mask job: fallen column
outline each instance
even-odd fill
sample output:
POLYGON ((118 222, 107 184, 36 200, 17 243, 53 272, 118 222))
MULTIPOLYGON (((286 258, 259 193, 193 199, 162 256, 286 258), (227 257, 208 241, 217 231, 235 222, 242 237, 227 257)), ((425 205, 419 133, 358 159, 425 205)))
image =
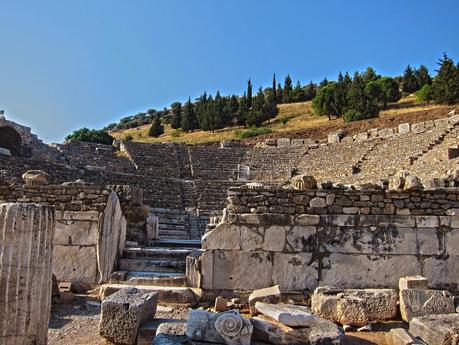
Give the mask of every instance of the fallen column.
POLYGON ((48 325, 51 305, 52 283, 52 274, 51 270, 52 258, 52 240, 55 226, 54 217, 54 209, 50 206, 42 206, 30 204, 0 204, 0 344, 30 345, 28 344, 43 345, 47 343, 48 325))

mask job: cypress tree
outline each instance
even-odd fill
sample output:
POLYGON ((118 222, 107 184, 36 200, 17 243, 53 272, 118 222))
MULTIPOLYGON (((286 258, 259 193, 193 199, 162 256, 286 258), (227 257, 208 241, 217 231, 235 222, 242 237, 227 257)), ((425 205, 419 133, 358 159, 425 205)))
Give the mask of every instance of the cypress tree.
POLYGON ((188 102, 185 104, 181 120, 181 127, 183 131, 188 131, 192 130, 196 128, 196 116, 193 103, 191 102, 191 98, 189 98, 188 102))
POLYGON ((252 84, 250 78, 249 79, 247 85, 247 99, 249 109, 251 106, 252 108, 252 84))
POLYGON ((283 91, 282 87, 280 83, 278 83, 276 91, 277 95, 276 102, 278 104, 282 104, 283 102, 283 91))
POLYGON ((276 88, 277 86, 276 82, 276 78, 275 74, 273 74, 272 89, 274 99, 277 103, 277 92, 276 88))
POLYGON ((284 82, 283 93, 283 103, 290 103, 292 100, 292 81, 289 75, 287 75, 284 82))
POLYGON ((171 125, 173 129, 177 129, 180 128, 181 124, 181 112, 182 114, 181 104, 180 102, 176 102, 171 105, 172 113, 171 125))

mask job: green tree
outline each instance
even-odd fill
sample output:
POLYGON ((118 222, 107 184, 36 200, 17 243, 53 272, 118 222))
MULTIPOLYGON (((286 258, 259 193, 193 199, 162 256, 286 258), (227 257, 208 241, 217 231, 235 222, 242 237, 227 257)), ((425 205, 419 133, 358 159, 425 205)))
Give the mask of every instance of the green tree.
POLYGON ((421 89, 424 85, 429 84, 429 86, 432 82, 432 80, 429 74, 429 72, 426 66, 425 65, 421 65, 415 72, 415 76, 417 81, 417 86, 421 89))
POLYGON ((180 128, 181 124, 182 108, 181 103, 179 102, 174 102, 171 106, 172 113, 171 126, 173 129, 177 129, 180 128))
POLYGON ((185 104, 183 109, 183 113, 181 119, 181 126, 182 130, 186 132, 187 131, 193 130, 197 128, 197 124, 196 115, 193 103, 191 102, 191 98, 189 98, 189 100, 185 104))
POLYGON ((365 84, 363 79, 359 73, 355 71, 354 77, 350 86, 348 94, 347 106, 346 111, 343 117, 346 122, 347 122, 377 117, 379 113, 379 108, 377 102, 369 97, 365 91, 365 84))
POLYGON ((364 73, 363 76, 364 82, 367 83, 372 81, 376 81, 379 77, 376 73, 374 69, 372 67, 368 67, 364 73))
POLYGON ((91 130, 87 128, 82 128, 77 130, 70 134, 65 138, 66 141, 70 141, 74 140, 78 141, 98 143, 102 144, 111 145, 113 142, 114 138, 110 135, 104 130, 97 130, 93 129, 91 130))
POLYGON ((277 102, 277 89, 276 78, 275 74, 273 74, 272 89, 273 95, 276 102, 277 102))
POLYGON ((388 77, 383 77, 379 79, 378 78, 377 83, 379 84, 381 91, 381 97, 380 101, 382 102, 384 109, 387 109, 387 103, 390 102, 396 102, 400 100, 402 96, 400 91, 399 89, 399 85, 396 81, 395 79, 388 77))
POLYGON ((206 92, 204 92, 198 99, 196 103, 196 115, 199 129, 206 130, 206 131, 210 129, 210 124, 208 116, 207 109, 208 97, 206 92))
POLYGON ((402 91, 406 93, 412 93, 418 90, 419 89, 418 82, 415 75, 414 70, 408 65, 404 72, 403 79, 402 87, 402 91))
POLYGON ((428 106, 433 99, 434 99, 434 95, 432 86, 428 84, 424 84, 424 86, 419 90, 416 93, 417 100, 420 102, 426 102, 428 106))
POLYGON ((329 82, 326 86, 321 87, 312 101, 313 110, 316 115, 322 116, 327 115, 330 121, 331 116, 339 116, 341 113, 340 107, 337 103, 337 96, 336 98, 338 88, 337 83, 333 82, 329 82))
POLYGON ((375 80, 374 80, 367 83, 366 82, 365 88, 365 92, 368 98, 375 102, 377 104, 381 103, 383 98, 382 94, 382 90, 380 84, 375 80))
POLYGON ((304 102, 305 100, 305 94, 304 90, 299 81, 297 81, 297 83, 295 87, 292 91, 291 96, 291 101, 294 102, 304 102))
POLYGON ((289 75, 287 75, 284 82, 283 92, 283 96, 282 103, 290 103, 292 100, 292 81, 289 75))
POLYGON ((283 91, 282 87, 280 83, 278 83, 276 91, 277 94, 276 99, 276 103, 278 104, 282 104, 283 102, 283 91))
POLYGON ((252 89, 253 87, 250 78, 249 79, 247 83, 247 99, 249 109, 251 106, 252 108, 252 89))
POLYGON ((436 76, 433 83, 433 88, 434 98, 437 103, 453 104, 459 102, 459 67, 455 65, 452 59, 451 59, 444 53, 443 57, 438 61, 439 68, 436 76))
POLYGON ((159 114, 156 113, 153 118, 152 124, 150 128, 148 133, 150 137, 158 137, 162 134, 164 133, 164 127, 161 122, 161 120, 159 114))
POLYGON ((311 100, 316 96, 317 92, 317 87, 312 81, 306 86, 305 87, 305 97, 306 101, 310 101, 311 100))

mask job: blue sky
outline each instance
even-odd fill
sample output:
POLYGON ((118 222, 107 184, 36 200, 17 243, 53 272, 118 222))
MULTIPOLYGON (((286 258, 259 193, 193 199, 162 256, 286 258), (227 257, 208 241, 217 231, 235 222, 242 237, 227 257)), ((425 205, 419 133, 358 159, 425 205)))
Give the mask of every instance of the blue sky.
POLYGON ((294 81, 319 81, 325 77, 334 80, 339 70, 352 72, 372 65, 380 74, 399 75, 408 63, 415 66, 425 64, 433 71, 439 58, 445 50, 455 61, 459 61, 459 27, 457 20, 459 0, 413 1, 388 1, 224 0, 145 0, 123 1, 114 0, 42 1, 23 0, 13 1, 0 0, 0 109, 5 109, 8 118, 30 126, 46 142, 61 141, 70 132, 81 127, 100 128, 123 117, 151 108, 161 109, 176 100, 186 101, 189 96, 196 97, 204 91, 241 94, 249 76, 256 87, 270 85, 273 71, 281 80, 289 72, 294 81))

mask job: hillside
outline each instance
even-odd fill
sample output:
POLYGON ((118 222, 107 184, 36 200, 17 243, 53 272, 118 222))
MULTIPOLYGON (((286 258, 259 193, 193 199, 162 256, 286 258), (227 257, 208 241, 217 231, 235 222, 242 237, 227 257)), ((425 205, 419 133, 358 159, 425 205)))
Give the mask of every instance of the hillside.
MULTIPOLYGON (((288 137, 293 138, 298 137, 302 138, 321 139, 326 137, 328 133, 339 128, 344 128, 350 134, 376 127, 381 128, 395 126, 401 123, 408 122, 413 123, 442 117, 456 107, 432 104, 417 103, 414 96, 402 98, 398 103, 389 105, 387 110, 381 110, 379 118, 353 122, 346 125, 341 118, 329 121, 327 117, 318 117, 313 114, 311 107, 311 102, 284 104, 279 105, 279 115, 264 125, 273 132, 245 140, 249 142, 255 142, 265 138, 288 137)), ((169 125, 165 125, 165 133, 157 138, 148 137, 149 124, 132 129, 109 133, 117 139, 124 139, 128 136, 132 136, 132 141, 145 142, 185 142, 191 144, 199 144, 215 142, 223 140, 240 140, 240 134, 244 131, 244 127, 231 127, 211 132, 199 130, 186 133, 172 129, 169 125)))

